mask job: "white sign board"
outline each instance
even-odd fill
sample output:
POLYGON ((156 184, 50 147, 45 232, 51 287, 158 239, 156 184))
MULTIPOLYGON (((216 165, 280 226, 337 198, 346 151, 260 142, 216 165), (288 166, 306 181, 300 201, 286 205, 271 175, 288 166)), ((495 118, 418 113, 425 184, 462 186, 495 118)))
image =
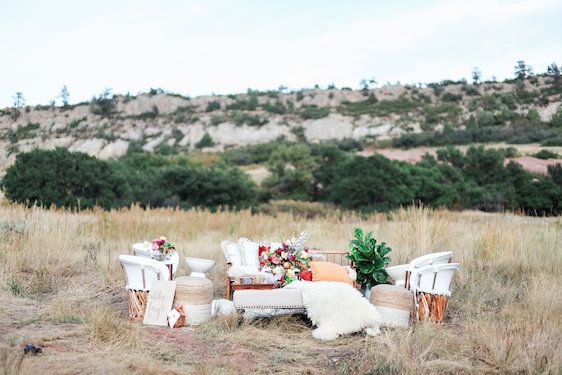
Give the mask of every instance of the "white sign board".
POLYGON ((148 294, 148 301, 143 320, 143 324, 147 325, 168 326, 167 315, 172 309, 176 286, 176 281, 154 281, 151 289, 148 294))

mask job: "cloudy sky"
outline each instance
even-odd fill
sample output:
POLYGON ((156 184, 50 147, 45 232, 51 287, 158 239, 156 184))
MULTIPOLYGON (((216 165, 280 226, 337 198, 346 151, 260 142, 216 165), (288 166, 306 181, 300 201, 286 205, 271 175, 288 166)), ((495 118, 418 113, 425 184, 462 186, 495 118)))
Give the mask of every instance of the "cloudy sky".
POLYGON ((494 75, 499 79, 512 76, 514 63, 522 58, 542 73, 551 62, 562 63, 562 0, 404 0, 398 1, 346 0, 168 0, 154 1, 132 0, 59 1, 53 0, 0 1, 0 107, 9 106, 16 91, 22 91, 28 104, 46 104, 57 97, 63 85, 68 85, 72 102, 87 100, 107 87, 115 93, 136 93, 156 87, 190 96, 214 93, 222 94, 244 92, 248 89, 273 89, 281 85, 296 88, 329 85, 357 87, 360 79, 374 77, 381 84, 398 81, 407 83, 469 78, 474 66, 478 66, 486 79, 494 75))

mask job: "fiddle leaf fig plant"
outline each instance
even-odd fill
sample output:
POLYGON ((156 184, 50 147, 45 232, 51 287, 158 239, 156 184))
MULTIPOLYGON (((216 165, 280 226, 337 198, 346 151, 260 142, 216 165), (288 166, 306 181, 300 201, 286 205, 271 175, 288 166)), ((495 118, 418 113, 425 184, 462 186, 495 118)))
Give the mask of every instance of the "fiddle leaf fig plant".
POLYGON ((361 285, 363 289, 367 289, 378 284, 383 284, 387 283, 388 275, 385 270, 385 266, 392 260, 387 255, 393 250, 383 242, 378 243, 371 232, 364 234, 362 229, 356 228, 354 232, 355 238, 349 242, 349 253, 346 258, 353 262, 357 271, 357 282, 361 285))

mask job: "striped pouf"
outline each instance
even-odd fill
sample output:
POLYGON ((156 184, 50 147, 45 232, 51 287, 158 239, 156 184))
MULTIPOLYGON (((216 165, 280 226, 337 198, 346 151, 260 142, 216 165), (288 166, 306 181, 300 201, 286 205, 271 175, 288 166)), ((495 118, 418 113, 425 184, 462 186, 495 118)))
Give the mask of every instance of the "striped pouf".
POLYGON ((383 325, 407 328, 409 324, 411 311, 413 306, 413 297, 412 292, 406 289, 402 286, 381 284, 376 286, 371 289, 371 294, 370 301, 377 308, 383 319, 383 325))
POLYGON ((176 290, 174 300, 174 306, 183 305, 186 316, 186 324, 191 325, 197 325, 208 321, 211 317, 211 309, 213 297, 213 285, 211 281, 205 278, 184 276, 175 279, 176 283, 176 290))

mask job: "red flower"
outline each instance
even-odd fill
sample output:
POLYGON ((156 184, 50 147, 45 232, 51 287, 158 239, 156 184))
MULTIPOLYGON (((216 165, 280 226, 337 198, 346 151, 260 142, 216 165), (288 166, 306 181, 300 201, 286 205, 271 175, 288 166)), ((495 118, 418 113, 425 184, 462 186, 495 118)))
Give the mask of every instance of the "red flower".
POLYGON ((295 259, 294 255, 290 254, 289 256, 289 260, 294 261, 295 259))
POLYGON ((259 246, 258 251, 258 256, 261 256, 263 252, 267 251, 269 247, 265 246, 259 246))
POLYGON ((299 273, 299 277, 301 280, 312 281, 312 272, 310 271, 302 271, 299 273))
POLYGON ((276 250, 276 254, 280 255, 282 253, 282 249, 280 248, 276 250))

